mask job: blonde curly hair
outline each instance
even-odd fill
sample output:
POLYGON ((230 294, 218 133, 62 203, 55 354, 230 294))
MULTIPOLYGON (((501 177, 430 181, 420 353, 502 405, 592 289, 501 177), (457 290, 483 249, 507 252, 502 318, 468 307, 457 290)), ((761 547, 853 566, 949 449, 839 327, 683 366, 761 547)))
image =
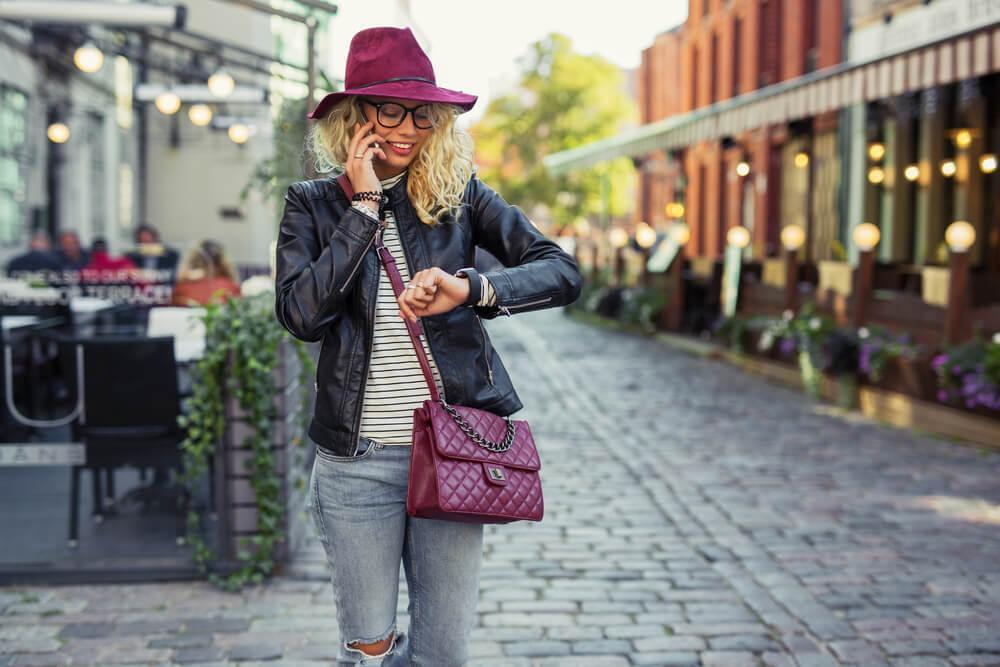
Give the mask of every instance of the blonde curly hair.
MULTIPOLYGON (((449 216, 457 216, 466 185, 473 172, 473 143, 469 134, 455 124, 461 110, 457 107, 445 104, 428 104, 434 128, 408 169, 407 190, 410 201, 421 221, 431 227, 449 216)), ((351 97, 338 103, 322 119, 315 123, 308 136, 307 147, 314 157, 316 172, 325 173, 343 170, 348 158, 347 151, 357 123, 366 123, 359 98, 351 97)))

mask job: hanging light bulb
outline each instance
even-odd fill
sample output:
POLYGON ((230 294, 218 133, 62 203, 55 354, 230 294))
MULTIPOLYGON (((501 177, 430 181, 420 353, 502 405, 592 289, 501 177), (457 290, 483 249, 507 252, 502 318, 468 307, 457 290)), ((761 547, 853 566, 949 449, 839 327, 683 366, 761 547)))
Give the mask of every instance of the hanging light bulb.
POLYGON ((207 83, 209 90, 214 96, 222 98, 229 96, 233 91, 235 87, 235 81, 232 76, 225 71, 221 69, 210 76, 207 83))
POLYGON ((68 141, 71 135, 69 127, 65 124, 61 122, 57 122, 49 125, 47 129, 47 138, 53 143, 58 144, 62 144, 68 141))
POLYGON ((998 167, 998 158, 996 154, 983 154, 980 159, 979 163, 981 171, 988 174, 994 173, 998 167))
POLYGON ((795 154, 794 159, 794 163, 796 167, 802 169, 806 168, 809 164, 810 157, 808 153, 804 151, 800 151, 795 154))
POLYGON ((947 160, 942 162, 940 167, 942 175, 949 178, 954 176, 957 170, 957 166, 954 160, 947 160))
POLYGON ((208 105, 202 104, 194 104, 189 108, 188 113, 189 120, 196 126, 201 127, 207 126, 211 122, 213 115, 212 109, 208 105))
POLYGON ((885 174, 884 170, 880 167, 872 167, 868 173, 868 179, 870 183, 877 185, 882 184, 885 178, 885 174))
POLYGON ((904 176, 907 181, 914 182, 918 180, 920 175, 920 170, 919 166, 915 164, 912 164, 907 166, 904 170, 904 176))
POLYGON ((880 161, 884 156, 886 151, 884 143, 878 142, 874 142, 869 145, 868 152, 870 159, 874 161, 880 161))
POLYGON ((169 91, 159 94, 155 99, 154 104, 159 111, 166 115, 174 115, 180 108, 182 103, 180 97, 175 93, 169 91))
POLYGON ((242 145, 248 141, 250 134, 250 129, 246 124, 240 123, 235 123, 228 128, 228 136, 234 143, 242 145))
POLYGON ((738 176, 742 177, 746 177, 750 172, 750 166, 747 161, 743 160, 738 163, 736 167, 736 172, 738 176))
POLYGON ((74 63, 79 70, 88 73, 94 73, 98 71, 102 68, 104 61, 104 56, 100 49, 92 42, 89 41, 84 44, 75 50, 73 58, 74 63))
POLYGON ((972 142, 972 133, 967 129, 960 129, 955 134, 955 139, 954 139, 956 147, 963 149, 968 148, 972 142))

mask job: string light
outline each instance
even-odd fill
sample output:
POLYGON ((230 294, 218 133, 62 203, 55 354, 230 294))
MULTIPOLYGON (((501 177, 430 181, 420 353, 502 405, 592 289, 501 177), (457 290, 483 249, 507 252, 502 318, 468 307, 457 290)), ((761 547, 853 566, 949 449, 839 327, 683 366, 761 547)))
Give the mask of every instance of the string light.
POLYGON ((874 142, 869 145, 868 153, 871 160, 876 161, 880 161, 884 156, 886 151, 884 143, 874 142))
POLYGON ((220 69, 210 76, 207 82, 208 87, 210 91, 214 96, 222 98, 229 96, 235 90, 235 81, 232 76, 225 71, 220 69))
POLYGON ((60 122, 56 122, 49 125, 47 129, 47 137, 52 143, 59 144, 67 143, 71 135, 69 127, 65 124, 60 122))
POLYGON ((918 180, 920 176, 920 169, 918 165, 912 164, 907 166, 904 170, 904 176, 907 181, 913 182, 918 180))
POLYGON ((871 167, 868 172, 868 178, 869 182, 875 185, 878 185, 884 182, 885 174, 884 170, 880 167, 871 167))
POLYGON ((956 163, 952 160, 947 160, 942 162, 940 167, 942 175, 949 178, 954 176, 957 170, 956 163))
POLYGON ((189 108, 188 113, 189 120, 196 126, 201 127, 207 126, 211 122, 213 115, 212 109, 208 105, 202 104, 194 104, 189 108))
POLYGON ((158 95, 155 99, 154 104, 159 111, 166 115, 173 115, 181 108, 181 98, 175 93, 168 91, 158 95))
POLYGON ((250 134, 250 128, 246 125, 242 123, 235 123, 228 128, 228 136, 234 143, 242 145, 248 141, 250 134))
POLYGON ((87 73, 94 73, 98 71, 102 68, 104 61, 104 56, 100 49, 90 41, 75 49, 73 60, 76 67, 80 70, 87 73))

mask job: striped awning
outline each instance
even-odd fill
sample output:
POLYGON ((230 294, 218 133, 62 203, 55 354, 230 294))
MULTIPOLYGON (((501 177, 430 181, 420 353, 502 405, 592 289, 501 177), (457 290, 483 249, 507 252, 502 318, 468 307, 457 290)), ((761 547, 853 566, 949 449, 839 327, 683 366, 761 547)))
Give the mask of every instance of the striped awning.
POLYGON ((1000 71, 1000 26, 958 37, 868 63, 839 65, 774 85, 694 111, 645 125, 631 132, 547 156, 543 162, 550 171, 558 173, 584 168, 616 157, 639 157, 655 151, 685 147, 703 141, 839 110, 859 103, 878 100, 1000 71))

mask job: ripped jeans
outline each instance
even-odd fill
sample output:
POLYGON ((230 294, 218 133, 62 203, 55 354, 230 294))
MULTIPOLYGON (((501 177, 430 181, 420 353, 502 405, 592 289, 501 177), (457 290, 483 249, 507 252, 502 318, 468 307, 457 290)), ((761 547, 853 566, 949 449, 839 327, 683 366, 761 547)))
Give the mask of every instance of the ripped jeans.
POLYGON ((330 566, 340 637, 337 667, 353 665, 460 667, 468 660, 468 639, 476 620, 483 541, 483 525, 409 517, 405 509, 411 446, 385 446, 362 436, 356 456, 334 456, 318 448, 310 482, 309 505, 330 566), (397 633, 396 618, 401 561, 405 573, 409 597, 409 632, 397 633), (386 651, 373 657, 348 644, 377 642, 395 636, 386 651))

